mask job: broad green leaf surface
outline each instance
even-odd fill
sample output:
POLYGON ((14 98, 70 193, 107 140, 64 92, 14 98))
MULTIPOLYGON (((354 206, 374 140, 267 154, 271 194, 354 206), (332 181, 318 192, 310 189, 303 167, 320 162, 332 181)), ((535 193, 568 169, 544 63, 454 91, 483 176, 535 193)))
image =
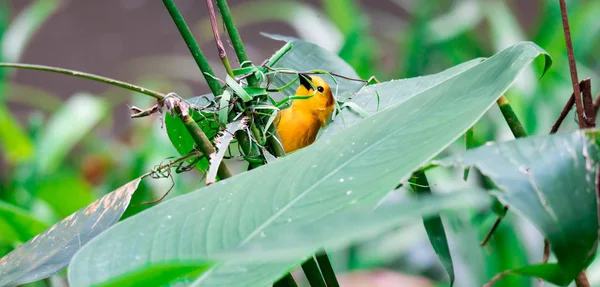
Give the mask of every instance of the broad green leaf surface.
MULTIPOLYGON (((357 207, 372 208, 399 182, 451 144, 479 119, 511 85, 521 70, 544 52, 532 43, 522 43, 500 53, 464 73, 451 78, 392 108, 382 111, 326 140, 321 141, 267 165, 214 184, 201 190, 183 195, 147 210, 120 223, 85 246, 75 257, 69 269, 70 286, 87 286, 106 281, 141 268, 176 260, 199 260, 240 247, 257 238, 272 236, 280 226, 308 224, 326 216, 357 207)), ((208 270, 192 286, 267 286, 298 264, 300 260, 285 262, 257 265, 246 265, 227 262, 208 270)))
POLYGON ((458 191, 443 195, 430 195, 417 199, 408 199, 398 203, 382 205, 373 211, 373 207, 360 207, 329 215, 309 223, 284 225, 274 231, 271 236, 258 237, 243 246, 228 253, 220 254, 213 257, 216 259, 256 263, 292 260, 305 256, 324 246, 328 251, 337 250, 348 247, 354 243, 369 239, 398 227, 418 220, 435 218, 441 212, 448 212, 488 206, 490 202, 489 197, 484 190, 469 187, 467 191, 458 191))
MULTIPOLYGON (((420 77, 390 81, 365 87, 348 100, 357 105, 371 115, 384 110, 395 106, 429 89, 442 83, 448 79, 459 75, 481 63, 485 59, 474 59, 441 72, 437 74, 420 77)), ((333 122, 328 125, 321 135, 324 138, 331 136, 344 129, 362 121, 365 117, 350 109, 342 109, 341 113, 337 115, 333 122)))
POLYGON ((141 177, 130 182, 61 221, 22 245, 7 255, 0 259, 0 286, 13 286, 35 281, 45 278, 61 270, 67 266, 75 253, 90 240, 117 222, 127 207, 133 193, 137 188, 141 177))
MULTIPOLYGON (((291 41, 292 48, 274 63, 273 68, 292 70, 303 72, 307 72, 313 70, 322 70, 339 74, 347 77, 359 79, 359 77, 352 67, 335 54, 315 44, 309 42, 298 40, 294 40, 276 35, 266 35, 274 39, 287 41, 291 41)), ((337 77, 338 85, 327 75, 317 75, 322 78, 329 84, 334 95, 340 100, 348 98, 359 90, 364 86, 364 82, 351 81, 337 77)), ((282 87, 294 80, 298 76, 290 74, 279 74, 272 79, 272 87, 282 87)), ((282 92, 286 96, 293 96, 299 85, 298 81, 282 92)))
POLYGON ((10 244, 18 242, 25 242, 49 227, 49 225, 40 221, 32 216, 25 210, 18 207, 2 201, 0 201, 0 243, 8 243, 10 244))
POLYGON ((44 131, 41 134, 36 149, 39 170, 45 173, 51 172, 59 168, 69 151, 105 117, 108 111, 108 105, 104 100, 85 94, 76 94, 67 101, 63 107, 53 115, 44 131))
POLYGON ((513 270, 517 273, 539 277, 559 285, 566 286, 584 268, 590 263, 594 256, 598 238, 598 223, 595 179, 599 156, 597 142, 598 132, 578 132, 541 137, 532 137, 476 149, 435 162, 444 165, 474 166, 491 179, 503 191, 495 193, 497 197, 513 211, 529 220, 542 232, 549 241, 558 262, 539 266, 529 266, 513 270))

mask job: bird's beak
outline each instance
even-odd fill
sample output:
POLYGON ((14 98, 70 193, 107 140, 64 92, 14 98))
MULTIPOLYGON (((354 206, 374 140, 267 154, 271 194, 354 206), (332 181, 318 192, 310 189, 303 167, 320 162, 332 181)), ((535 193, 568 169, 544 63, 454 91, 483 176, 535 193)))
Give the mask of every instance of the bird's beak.
POLYGON ((309 75, 305 74, 298 74, 300 82, 300 84, 306 88, 308 90, 314 89, 311 83, 312 82, 312 78, 309 75))

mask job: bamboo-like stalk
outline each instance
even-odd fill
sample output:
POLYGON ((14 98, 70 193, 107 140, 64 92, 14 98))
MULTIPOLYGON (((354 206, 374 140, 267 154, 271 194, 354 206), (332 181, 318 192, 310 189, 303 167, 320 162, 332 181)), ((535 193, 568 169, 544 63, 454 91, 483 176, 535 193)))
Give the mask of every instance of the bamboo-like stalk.
MULTIPOLYGON (((239 61, 242 67, 247 67, 251 65, 248 57, 242 40, 238 30, 235 24, 226 0, 216 0, 219 9, 224 23, 230 39, 239 61)), ((248 77, 248 84, 253 87, 259 84, 258 78, 254 75, 248 77)))
MULTIPOLYGON (((466 150, 468 150, 474 147, 475 143, 474 142, 474 127, 471 127, 465 134, 465 146, 466 150)), ((468 167, 464 169, 463 178, 465 181, 469 178, 468 177, 470 171, 470 168, 468 167)))
POLYGON ((324 250, 321 252, 317 253, 316 258, 327 286, 328 287, 340 287, 339 283, 336 278, 335 273, 330 260, 326 252, 324 250))
POLYGON ((298 287, 298 286, 292 275, 289 273, 275 283, 274 282, 273 287, 298 287))
POLYGON ((302 268, 311 287, 327 287, 327 286, 320 271, 316 261, 315 260, 313 256, 306 261, 302 264, 302 268))
POLYGON ((158 100, 164 99, 165 95, 162 93, 145 88, 136 85, 121 81, 93 74, 67 69, 49 66, 39 65, 26 64, 14 63, 0 63, 0 67, 13 68, 36 70, 56 73, 63 74, 86 79, 107 84, 129 90, 141 93, 155 98, 158 100))
POLYGON ((173 0, 162 0, 165 6, 172 18, 175 24, 186 44, 204 77, 210 89, 215 96, 222 95, 222 88, 219 82, 216 80, 215 75, 206 58, 198 45, 184 19, 175 4, 173 0))
MULTIPOLYGON (((517 138, 526 137, 527 134, 523 126, 519 120, 517 116, 506 97, 503 94, 497 101, 497 105, 498 105, 514 137, 517 138)), ((499 216, 488 233, 484 239, 480 244, 481 246, 485 246, 501 222, 504 217, 503 216, 499 216)), ((508 207, 505 206, 505 212, 508 212, 508 207)))
POLYGON ((230 38, 238 59, 240 63, 244 63, 250 61, 246 53, 244 45, 238 30, 235 24, 226 0, 216 0, 219 9, 221 13, 222 17, 224 23, 230 38))
POLYGON ((528 136, 523 126, 519 120, 517 116, 506 97, 503 95, 496 101, 511 131, 515 138, 519 138, 528 136))
MULTIPOLYGON (((201 129, 191 116, 185 114, 180 117, 186 128, 192 137, 196 144, 199 150, 207 157, 216 152, 215 148, 212 145, 209 140, 201 129)), ((217 172, 217 176, 221 179, 230 178, 232 174, 224 162, 221 162, 217 172)))

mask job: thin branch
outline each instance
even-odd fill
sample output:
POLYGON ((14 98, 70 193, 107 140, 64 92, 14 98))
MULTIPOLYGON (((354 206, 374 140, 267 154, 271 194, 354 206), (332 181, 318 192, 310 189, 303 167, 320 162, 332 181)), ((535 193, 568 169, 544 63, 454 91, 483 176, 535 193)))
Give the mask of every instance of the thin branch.
MULTIPOLYGON (((504 217, 505 216, 499 216, 496 220, 494 224, 484 239, 480 244, 480 246, 485 246, 491 238, 491 237, 498 227, 504 217)), ((508 210, 509 209, 508 206, 505 206, 504 208, 504 212, 505 214, 508 210)))
POLYGON ((222 94, 222 88, 220 84, 216 79, 215 75, 206 58, 199 47, 183 17, 174 3, 173 0, 163 0, 164 5, 168 11, 187 46, 203 75, 212 93, 216 96, 222 94))
POLYGON ((591 286, 588 280, 587 275, 585 270, 584 270, 575 278, 576 287, 589 287, 591 286))
MULTIPOLYGON (((235 24, 226 0, 216 0, 219 9, 224 23, 230 39, 239 61, 242 67, 248 67, 252 65, 246 53, 244 45, 238 30, 235 24)), ((259 80, 256 75, 253 75, 248 78, 248 82, 249 86, 254 87, 260 85, 259 80)))
POLYGON ((582 98, 583 102, 584 114, 587 120, 586 128, 594 128, 596 125, 596 117, 595 110, 593 104, 592 94, 591 89, 591 82, 590 78, 585 78, 587 79, 582 80, 581 85, 582 98))
POLYGON ((25 64, 15 63, 0 63, 0 67, 25 69, 34 70, 44 71, 68 75, 104 83, 114 86, 141 93, 155 98, 160 100, 164 99, 165 95, 162 93, 148 89, 132 84, 109 78, 79 71, 66 69, 55 67, 40 65, 25 64))
POLYGON ((331 72, 310 71, 302 72, 298 71, 281 69, 277 69, 267 65, 268 64, 265 64, 261 67, 264 67, 269 70, 283 74, 296 74, 294 75, 301 74, 328 74, 341 78, 352 81, 356 81, 360 82, 367 83, 370 81, 357 78, 354 78, 342 75, 337 73, 331 72))
POLYGON ((223 64, 228 75, 235 79, 235 75, 234 74, 225 49, 221 39, 216 18, 215 11, 213 5, 212 0, 205 0, 208 9, 210 21, 218 52, 220 58, 223 64))
POLYGON ((561 125, 564 120, 568 114, 575 104, 575 98, 573 93, 570 97, 560 114, 557 120, 551 129, 550 134, 553 134, 557 132, 561 125))
POLYGON ((584 128, 587 127, 587 120, 585 117, 579 84, 575 59, 574 55, 572 42, 568 18, 567 10, 565 0, 559 0, 562 19, 563 29, 566 45, 568 57, 571 78, 575 99, 577 114, 580 128, 584 128))

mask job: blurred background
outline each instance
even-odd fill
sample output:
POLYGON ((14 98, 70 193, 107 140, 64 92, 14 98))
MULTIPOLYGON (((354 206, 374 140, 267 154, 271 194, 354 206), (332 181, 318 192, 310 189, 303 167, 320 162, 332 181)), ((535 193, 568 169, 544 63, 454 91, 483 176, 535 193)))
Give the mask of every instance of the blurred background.
MULTIPOLYGON (((476 57, 487 57, 519 41, 533 41, 550 53, 554 61, 552 69, 541 79, 542 66, 535 66, 525 72, 506 95, 530 134, 546 135, 571 93, 571 88, 558 2, 554 0, 430 0, 426 1, 408 0, 228 0, 252 61, 259 64, 281 47, 281 43, 261 36, 260 32, 293 36, 319 44, 348 61, 364 79, 374 75, 381 81, 432 74, 476 57)), ((130 121, 127 104, 148 107, 153 104, 151 99, 95 82, 44 72, 2 69, 0 75, 0 256, 62 218, 147 171, 177 153, 168 140, 158 117, 130 121)), ((0 0, 0 60, 63 67, 119 79, 164 92, 174 91, 185 98, 210 91, 161 1, 138 0, 88 1, 54 0, 0 0)), ((422 225, 417 223, 334 255, 336 270, 354 272, 346 278, 347 286, 446 286, 446 275, 431 248, 422 225)), ((478 243, 496 217, 466 214, 445 220, 455 263, 457 286, 479 286, 499 272, 514 267, 541 261, 542 239, 532 226, 509 214, 487 248, 479 248, 478 243)), ((591 77, 593 95, 600 91, 600 0, 567 0, 580 79, 591 77)), ((177 4, 218 76, 225 75, 217 56, 204 1, 178 0, 177 4)), ((509 140, 513 137, 495 106, 475 128, 476 143, 480 145, 491 140, 509 140)), ((143 181, 133 199, 133 203, 156 199, 169 189, 170 180, 143 181)), ((167 198, 198 188, 202 181, 198 172, 175 177, 177 186, 167 198)), ((495 286, 536 286, 537 281, 523 278, 508 278, 495 286)), ((600 264, 593 264, 588 273, 593 286, 600 286, 600 264)), ((59 275, 31 286, 65 286, 64 277, 59 275)), ((571 114, 562 126, 563 130, 577 129, 571 114)), ((126 217, 151 206, 143 205, 129 207, 126 217)), ((460 142, 450 148, 447 153, 465 149, 460 142)), ((442 172, 436 178, 448 177, 442 172)))

